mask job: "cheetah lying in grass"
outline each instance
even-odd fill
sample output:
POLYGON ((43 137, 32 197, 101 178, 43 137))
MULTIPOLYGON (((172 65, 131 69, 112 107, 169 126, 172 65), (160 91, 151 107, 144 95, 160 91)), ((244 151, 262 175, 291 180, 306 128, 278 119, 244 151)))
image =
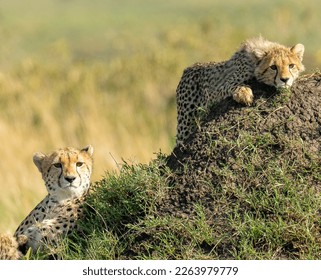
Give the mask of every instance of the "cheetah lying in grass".
POLYGON ((279 88, 289 88, 297 78, 300 72, 304 70, 302 62, 305 47, 301 44, 297 44, 290 48, 284 46, 277 43, 268 41, 260 37, 245 41, 229 60, 218 63, 198 63, 185 69, 176 91, 177 95, 177 130, 176 145, 182 144, 192 133, 195 129, 195 122, 198 117, 198 113, 200 109, 207 111, 212 104, 220 101, 228 96, 232 96, 235 101, 247 105, 251 105, 253 101, 253 94, 251 89, 244 83, 252 78, 255 78, 262 83, 279 88))
POLYGON ((35 164, 41 173, 47 189, 48 194, 30 213, 21 223, 17 229, 14 235, 17 239, 24 237, 26 238, 25 244, 19 245, 19 249, 24 253, 31 247, 33 252, 55 244, 57 240, 69 234, 74 227, 77 220, 82 213, 82 204, 89 189, 92 170, 93 158, 93 150, 92 146, 88 146, 80 150, 70 147, 58 150, 49 155, 45 155, 41 153, 36 153, 33 158, 35 164))

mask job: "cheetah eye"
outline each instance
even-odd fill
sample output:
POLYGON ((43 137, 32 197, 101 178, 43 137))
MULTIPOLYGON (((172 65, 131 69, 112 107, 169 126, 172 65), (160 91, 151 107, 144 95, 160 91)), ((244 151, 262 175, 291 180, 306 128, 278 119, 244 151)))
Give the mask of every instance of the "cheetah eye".
POLYGON ((76 165, 78 167, 80 167, 85 163, 81 162, 77 162, 76 165))
POLYGON ((277 66, 276 65, 272 65, 269 67, 273 70, 277 70, 277 66))
POLYGON ((54 165, 53 163, 54 167, 58 168, 62 168, 62 164, 60 163, 54 163, 54 165))
POLYGON ((289 64, 289 68, 291 69, 294 68, 295 64, 289 64))

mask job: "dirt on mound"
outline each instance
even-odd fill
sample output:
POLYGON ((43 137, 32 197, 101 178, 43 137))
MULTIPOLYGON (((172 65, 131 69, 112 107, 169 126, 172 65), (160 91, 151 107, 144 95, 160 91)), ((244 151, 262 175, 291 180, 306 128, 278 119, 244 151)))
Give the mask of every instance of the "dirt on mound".
MULTIPOLYGON (((264 176, 257 177, 255 181, 249 182, 247 174, 244 170, 246 162, 247 155, 251 156, 254 148, 259 157, 255 163, 257 170, 267 170, 263 166, 269 163, 271 157, 277 157, 282 167, 282 162, 299 162, 302 167, 309 168, 312 158, 320 163, 321 129, 321 74, 300 78, 290 91, 279 92, 272 88, 252 81, 250 85, 254 93, 255 99, 254 105, 250 108, 237 104, 230 98, 215 105, 199 131, 194 134, 187 142, 184 147, 175 148, 167 160, 167 166, 175 172, 171 182, 177 185, 168 192, 168 202, 162 208, 171 212, 190 214, 193 202, 200 200, 204 201, 211 196, 207 186, 212 187, 203 182, 210 182, 214 185, 222 184, 264 186, 265 182, 264 176), (229 169, 233 176, 226 172, 226 176, 221 172, 215 172, 223 168, 229 169)), ((307 178, 306 184, 320 186, 320 178, 307 178)))
MULTIPOLYGON (((279 91, 251 80, 249 84, 254 93, 255 101, 251 107, 245 107, 228 98, 213 106, 208 116, 199 129, 186 143, 184 147, 175 148, 167 160, 167 165, 173 172, 169 179, 170 185, 165 198, 159 209, 159 214, 170 214, 181 218, 188 217, 189 219, 195 215, 195 205, 201 205, 206 213, 207 221, 216 231, 240 238, 231 224, 231 219, 244 219, 244 215, 251 215, 267 220, 283 218, 286 222, 301 223, 299 211, 291 204, 292 200, 304 210, 305 193, 300 197, 296 197, 305 191, 313 193, 320 204, 321 175, 320 177, 321 149, 321 74, 301 76, 290 90, 279 91)), ((289 257, 289 252, 294 252, 297 245, 295 240, 285 237, 284 248, 280 249, 279 257, 289 257)), ((230 244, 222 242, 215 249, 222 252, 217 255, 223 258, 230 258, 230 244)), ((314 234, 320 239, 320 226, 316 225, 314 234)), ((320 219, 320 210, 313 219, 320 219)))

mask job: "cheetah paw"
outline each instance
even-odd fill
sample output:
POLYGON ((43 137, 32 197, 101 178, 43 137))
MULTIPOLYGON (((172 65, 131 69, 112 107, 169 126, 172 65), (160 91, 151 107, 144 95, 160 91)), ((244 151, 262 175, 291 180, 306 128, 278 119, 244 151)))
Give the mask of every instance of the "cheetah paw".
POLYGON ((248 87, 242 86, 238 88, 233 95, 233 98, 236 102, 244 104, 248 106, 250 106, 253 102, 253 95, 252 90, 248 87))
POLYGON ((20 234, 22 235, 18 235, 16 239, 17 239, 18 245, 21 246, 26 244, 28 240, 28 237, 26 235, 20 234))

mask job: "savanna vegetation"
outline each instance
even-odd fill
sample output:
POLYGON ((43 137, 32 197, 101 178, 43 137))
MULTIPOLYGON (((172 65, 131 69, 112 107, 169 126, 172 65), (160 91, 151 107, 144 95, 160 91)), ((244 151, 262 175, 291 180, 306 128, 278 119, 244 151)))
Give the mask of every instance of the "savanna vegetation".
MULTIPOLYGON (((1 155, 0 168, 1 188, 0 205, 0 231, 12 233, 23 218, 45 194, 45 188, 38 172, 32 162, 32 154, 37 151, 49 152, 59 147, 93 145, 95 149, 95 165, 93 181, 103 181, 113 189, 113 182, 118 182, 130 170, 139 170, 159 153, 169 154, 174 147, 176 122, 175 89, 184 68, 197 61, 222 60, 230 56, 243 39, 261 34, 269 39, 288 45, 302 42, 306 48, 304 63, 308 72, 314 71, 321 64, 320 29, 321 25, 317 11, 321 4, 316 0, 300 2, 288 0, 280 1, 235 1, 188 0, 183 2, 166 0, 157 2, 145 0, 103 1, 71 1, 35 0, 31 3, 3 0, 0 9, 0 118, 1 155), (130 163, 122 172, 122 159, 130 163), (112 174, 105 177, 106 170, 112 174)), ((122 208, 134 217, 149 207, 150 203, 138 197, 136 203, 140 204, 138 212, 131 212, 130 206, 122 208)), ((128 184, 134 194, 143 183, 128 184)), ((123 180, 135 180, 135 171, 123 180)), ((165 220, 159 219, 159 224, 165 226, 165 220)), ((202 212, 200 207, 198 219, 202 219, 202 212)), ((162 186, 162 183, 154 183, 153 187, 162 186)), ((107 193, 112 196, 119 193, 107 193)), ((122 224, 126 222, 115 219, 122 224)))
POLYGON ((104 178, 96 183, 86 201, 86 216, 79 222, 80 230, 64 240, 45 254, 26 255, 26 258, 99 259, 305 259, 321 259, 321 225, 320 221, 321 165, 320 142, 321 112, 319 108, 321 93, 320 87, 321 75, 317 73, 300 78, 291 90, 278 91, 273 88, 252 82, 251 86, 256 97, 254 106, 247 107, 237 104, 230 98, 216 104, 200 128, 186 143, 185 147, 176 147, 169 157, 162 154, 148 164, 131 165, 124 161, 117 174, 109 171, 104 178))

